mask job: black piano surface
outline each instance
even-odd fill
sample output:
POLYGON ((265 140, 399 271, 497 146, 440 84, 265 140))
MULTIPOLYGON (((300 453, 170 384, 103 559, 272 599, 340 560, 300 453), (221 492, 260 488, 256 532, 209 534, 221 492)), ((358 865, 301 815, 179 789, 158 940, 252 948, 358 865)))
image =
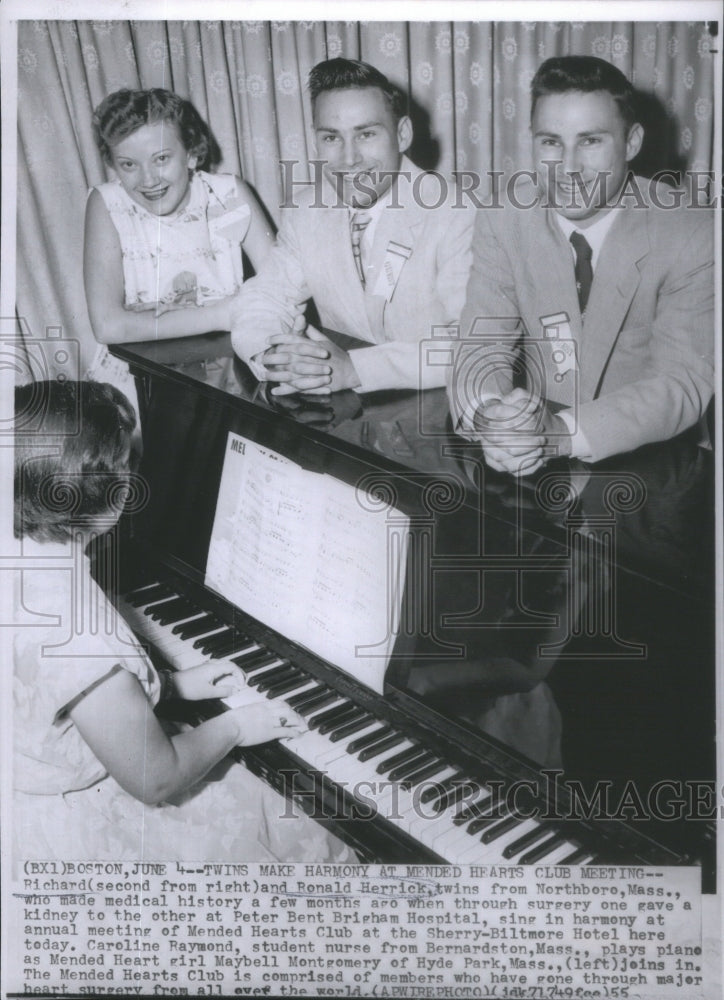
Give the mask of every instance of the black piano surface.
POLYGON ((602 804, 601 830, 623 826, 666 847, 665 861, 701 862, 705 889, 713 888, 715 739, 714 459, 696 431, 592 466, 562 459, 531 477, 517 480, 485 468, 478 447, 453 434, 444 390, 272 398, 234 356, 226 333, 113 348, 137 377, 145 450, 140 471, 150 484, 147 508, 130 518, 124 529, 149 561, 160 555, 196 586, 202 584, 225 443, 230 430, 256 440, 305 466, 384 493, 411 517, 405 611, 386 680, 386 702, 438 732, 449 722, 520 762, 525 774, 556 774, 602 804))

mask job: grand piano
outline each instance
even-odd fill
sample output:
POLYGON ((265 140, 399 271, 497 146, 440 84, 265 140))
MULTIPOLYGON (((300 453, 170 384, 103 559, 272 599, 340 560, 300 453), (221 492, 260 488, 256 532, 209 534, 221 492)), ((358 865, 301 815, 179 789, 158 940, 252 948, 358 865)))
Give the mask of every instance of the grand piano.
POLYGON ((228 334, 215 335, 113 348, 136 378, 145 441, 139 472, 149 488, 143 502, 123 518, 116 535, 120 569, 110 583, 107 556, 105 576, 133 627, 158 657, 233 657, 260 693, 305 714, 310 732, 289 744, 273 743, 237 752, 243 763, 349 842, 363 860, 375 862, 543 864, 609 863, 700 864, 705 890, 714 888, 714 459, 697 432, 592 466, 557 459, 532 478, 517 481, 485 468, 478 448, 453 433, 443 390, 271 398, 232 353, 228 334), (407 516, 404 582, 392 652, 381 693, 258 620, 203 583, 228 435, 239 435, 308 468, 389 500, 407 516), (385 780, 388 789, 360 797, 356 790, 385 780))

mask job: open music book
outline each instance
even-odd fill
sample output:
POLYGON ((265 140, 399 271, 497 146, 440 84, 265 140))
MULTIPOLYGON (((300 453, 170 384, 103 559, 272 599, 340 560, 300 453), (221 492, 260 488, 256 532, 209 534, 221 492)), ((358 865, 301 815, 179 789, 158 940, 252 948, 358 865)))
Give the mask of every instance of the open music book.
POLYGON ((228 438, 207 563, 205 583, 239 608, 347 673, 376 692, 382 693, 384 676, 399 627, 409 520, 402 512, 329 475, 310 471, 269 449, 230 432, 228 438))

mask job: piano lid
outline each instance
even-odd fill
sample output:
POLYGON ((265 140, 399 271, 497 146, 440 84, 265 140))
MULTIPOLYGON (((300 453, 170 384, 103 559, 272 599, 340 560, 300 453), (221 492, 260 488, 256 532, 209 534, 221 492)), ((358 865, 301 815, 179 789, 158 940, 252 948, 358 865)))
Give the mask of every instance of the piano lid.
POLYGON ((462 485, 465 504, 479 507, 480 516, 514 525, 521 538, 543 536, 566 547, 571 522, 610 520, 616 523, 616 566, 712 605, 714 590, 714 464, 712 451, 700 445, 701 433, 697 427, 671 441, 654 444, 591 466, 574 460, 556 460, 532 477, 516 478, 493 471, 484 464, 479 447, 454 434, 445 390, 379 392, 361 395, 349 390, 325 396, 299 394, 274 398, 232 351, 229 334, 218 333, 198 337, 114 346, 111 352, 129 362, 134 373, 157 374, 193 386, 200 394, 223 395, 228 403, 256 414, 276 415, 282 426, 294 426, 309 440, 324 444, 323 454, 350 455, 369 460, 373 467, 396 473, 407 470, 439 478, 443 493, 454 479, 462 485))

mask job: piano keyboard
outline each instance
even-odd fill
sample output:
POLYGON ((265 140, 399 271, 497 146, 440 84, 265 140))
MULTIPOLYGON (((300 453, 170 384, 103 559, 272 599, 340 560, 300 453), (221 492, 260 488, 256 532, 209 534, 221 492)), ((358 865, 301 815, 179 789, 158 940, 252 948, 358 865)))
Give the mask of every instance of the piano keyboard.
MULTIPOLYGON (((550 822, 541 822, 506 808, 503 777, 482 765, 471 771, 427 747, 403 725, 392 724, 324 681, 254 639, 164 583, 156 582, 131 591, 119 604, 119 611, 141 640, 150 643, 173 668, 184 670, 212 659, 237 664, 246 676, 247 690, 224 701, 231 707, 266 698, 283 709, 290 706, 305 719, 309 730, 284 742, 284 746, 305 768, 324 773, 329 781, 348 790, 361 789, 366 810, 373 798, 378 816, 418 843, 440 861, 463 864, 584 864, 597 861, 596 855, 581 842, 557 830, 550 822)), ((523 813, 532 812, 532 800, 523 813)))

